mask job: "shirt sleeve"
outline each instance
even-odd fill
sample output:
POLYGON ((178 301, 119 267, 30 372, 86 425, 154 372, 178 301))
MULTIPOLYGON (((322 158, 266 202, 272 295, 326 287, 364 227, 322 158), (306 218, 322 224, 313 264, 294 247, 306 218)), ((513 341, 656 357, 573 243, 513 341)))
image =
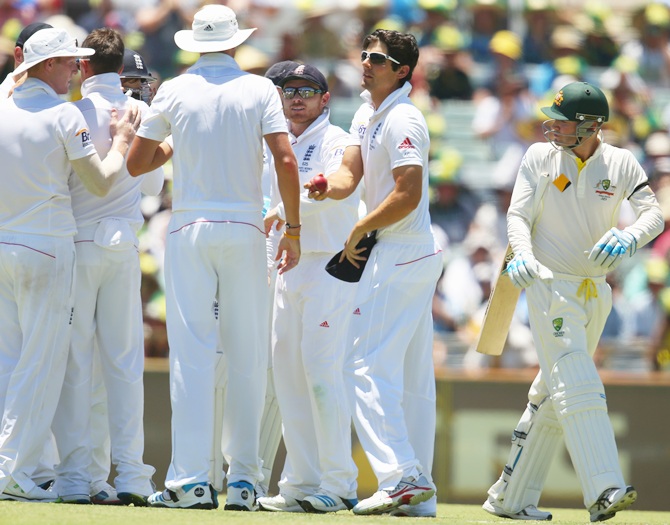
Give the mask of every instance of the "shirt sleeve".
POLYGON ((532 217, 535 191, 538 183, 538 173, 533 161, 533 151, 532 146, 523 157, 515 183, 507 216, 507 225, 509 242, 514 252, 519 253, 523 251, 532 253, 531 228, 534 218, 532 217))
POLYGON ((168 81, 160 86, 156 95, 148 109, 142 116, 142 121, 136 135, 143 138, 158 141, 162 141, 171 135, 171 127, 165 115, 169 106, 168 95, 170 82, 168 81))
POLYGON ((414 165, 423 166, 424 162, 424 156, 428 150, 427 145, 429 141, 426 123, 422 116, 413 106, 403 104, 396 107, 389 115, 385 124, 385 134, 384 143, 389 154, 391 170, 403 166, 410 166, 414 165))
POLYGON ((91 134, 85 119, 80 110, 70 103, 61 104, 62 109, 59 121, 63 142, 67 156, 71 160, 75 160, 95 154, 96 150, 92 140, 91 134))
POLYGON ((283 108, 280 97, 275 86, 267 79, 263 79, 267 81, 264 109, 262 119, 262 136, 274 133, 288 133, 288 126, 283 112, 283 108))
POLYGON ((648 243, 661 234, 664 228, 664 221, 662 211, 654 193, 648 184, 646 175, 639 163, 635 159, 633 171, 634 175, 632 179, 637 183, 628 199, 631 206, 637 218, 634 223, 624 229, 629 232, 637 239, 637 247, 640 248, 648 243))

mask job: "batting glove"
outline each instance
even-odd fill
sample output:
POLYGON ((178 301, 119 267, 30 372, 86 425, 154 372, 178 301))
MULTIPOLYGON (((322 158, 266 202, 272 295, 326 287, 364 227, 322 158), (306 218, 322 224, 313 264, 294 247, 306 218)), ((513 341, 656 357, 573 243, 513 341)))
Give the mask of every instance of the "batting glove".
POLYGON ((613 270, 623 259, 624 254, 628 252, 630 257, 637 251, 637 241, 631 233, 614 228, 608 230, 594 246, 589 254, 588 259, 597 265, 609 271, 613 270))
POLYGON ((515 255, 513 259, 508 263, 506 270, 505 270, 514 285, 520 288, 525 288, 531 285, 534 280, 539 274, 539 263, 531 253, 527 252, 522 252, 515 255))

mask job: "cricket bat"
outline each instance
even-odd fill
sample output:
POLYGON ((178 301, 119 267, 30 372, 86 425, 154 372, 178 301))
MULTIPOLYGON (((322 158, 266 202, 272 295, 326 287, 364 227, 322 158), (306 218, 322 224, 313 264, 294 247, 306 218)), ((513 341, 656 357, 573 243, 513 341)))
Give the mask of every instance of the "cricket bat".
POLYGON ((511 247, 508 243, 506 252, 489 298, 476 347, 477 352, 488 355, 497 356, 502 354, 516 306, 521 292, 505 274, 508 263, 515 257, 511 247))

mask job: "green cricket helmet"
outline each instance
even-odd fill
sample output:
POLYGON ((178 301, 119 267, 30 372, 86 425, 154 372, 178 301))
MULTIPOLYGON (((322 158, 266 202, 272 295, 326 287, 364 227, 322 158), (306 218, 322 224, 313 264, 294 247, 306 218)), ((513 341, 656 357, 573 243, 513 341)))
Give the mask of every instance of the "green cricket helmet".
POLYGON ((545 136, 555 147, 571 149, 578 146, 595 133, 599 131, 602 126, 609 118, 609 105, 605 94, 597 87, 586 82, 573 82, 565 86, 558 91, 551 106, 541 108, 542 112, 550 118, 543 126, 545 136), (579 122, 574 135, 561 134, 551 129, 551 123, 554 120, 579 122), (571 144, 567 139, 574 139, 571 144))

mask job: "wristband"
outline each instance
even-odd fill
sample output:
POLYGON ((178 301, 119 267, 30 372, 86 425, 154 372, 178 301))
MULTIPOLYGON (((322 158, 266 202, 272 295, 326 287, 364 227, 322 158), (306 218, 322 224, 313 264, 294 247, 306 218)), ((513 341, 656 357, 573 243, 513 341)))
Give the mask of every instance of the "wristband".
POLYGON ((285 227, 287 228, 285 229, 293 229, 300 228, 301 226, 301 224, 293 225, 286 223, 285 227))
POLYGON ((294 235, 288 234, 285 230, 283 234, 286 238, 294 240, 298 240, 300 239, 300 235, 294 235))

